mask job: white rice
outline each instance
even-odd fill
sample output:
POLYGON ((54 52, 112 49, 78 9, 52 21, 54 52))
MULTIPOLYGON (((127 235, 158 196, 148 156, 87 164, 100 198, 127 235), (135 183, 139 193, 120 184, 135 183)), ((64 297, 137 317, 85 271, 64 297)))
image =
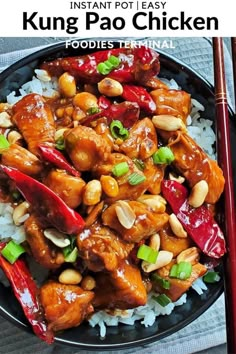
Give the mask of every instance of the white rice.
POLYGON ((14 210, 10 203, 0 203, 0 239, 5 240, 13 239, 16 243, 20 243, 24 241, 25 239, 25 235, 24 226, 22 225, 20 226, 16 226, 13 221, 12 215, 14 210))
POLYGON ((90 318, 89 323, 94 328, 97 324, 100 328, 100 336, 104 337, 106 332, 104 327, 109 326, 117 326, 119 323, 129 325, 134 325, 136 321, 140 321, 143 326, 147 327, 152 326, 156 320, 157 317, 161 315, 170 315, 176 306, 183 305, 187 300, 187 294, 182 295, 180 299, 173 303, 169 303, 167 306, 163 307, 156 302, 152 297, 158 295, 152 292, 148 296, 148 301, 146 305, 137 307, 133 309, 122 311, 116 311, 115 315, 111 315, 105 311, 100 311, 96 313, 90 318))
MULTIPOLYGON (((156 320, 158 316, 171 314, 175 307, 186 303, 187 299, 187 294, 182 295, 179 300, 164 307, 160 305, 152 298, 154 294, 152 291, 148 296, 148 300, 147 305, 124 311, 117 310, 115 315, 111 315, 105 311, 101 311, 97 312, 89 319, 89 323, 92 327, 99 326, 100 331, 100 335, 103 339, 106 335, 106 326, 116 326, 120 323, 129 325, 133 325, 136 321, 140 321, 145 327, 152 326, 156 320)), ((212 128, 212 122, 202 117, 202 112, 204 112, 204 107, 196 100, 192 98, 192 110, 187 120, 188 132, 191 137, 200 145, 211 158, 215 158, 215 152, 213 148, 215 141, 215 134, 212 128)), ((43 70, 35 70, 35 75, 32 80, 24 84, 19 91, 20 95, 16 96, 16 92, 13 92, 7 96, 7 102, 12 105, 19 101, 21 98, 30 93, 37 93, 46 97, 54 97, 58 95, 58 87, 57 80, 48 76, 47 72, 43 70)), ((25 238, 24 226, 15 226, 12 217, 13 209, 10 204, 0 203, 0 239, 6 239, 13 238, 17 243, 24 242, 25 238)), ((202 279, 198 279, 191 287, 200 295, 208 289, 202 279)), ((181 89, 174 80, 160 79, 172 89, 181 89)), ((24 222, 29 215, 27 213, 20 222, 24 222)))
POLYGON ((11 104, 12 105, 19 101, 21 98, 28 94, 32 93, 36 93, 43 96, 48 98, 53 97, 57 97, 58 95, 58 82, 56 78, 51 78, 47 73, 45 70, 40 70, 36 69, 35 72, 36 76, 33 76, 32 80, 28 82, 25 83, 19 90, 20 95, 16 96, 16 92, 14 91, 10 93, 7 97, 7 103, 11 104))

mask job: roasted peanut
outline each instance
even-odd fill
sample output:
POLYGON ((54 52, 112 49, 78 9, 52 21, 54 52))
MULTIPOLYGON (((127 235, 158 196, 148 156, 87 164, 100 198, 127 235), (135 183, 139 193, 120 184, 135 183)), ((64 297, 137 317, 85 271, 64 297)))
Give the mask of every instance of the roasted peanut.
POLYGON ((176 259, 177 261, 177 263, 179 263, 183 261, 188 262, 190 262, 192 265, 198 262, 200 258, 200 250, 196 247, 193 247, 186 249, 180 253, 179 254, 176 259))
POLYGON ((69 130, 67 129, 69 128, 60 128, 62 129, 58 129, 55 133, 55 141, 60 140, 58 139, 63 139, 65 131, 69 130))
POLYGON ((83 203, 88 206, 97 204, 100 201, 102 193, 102 189, 101 182, 97 180, 90 180, 85 187, 83 197, 83 203))
POLYGON ((85 112, 86 112, 91 108, 95 107, 97 108, 98 106, 97 101, 97 97, 94 95, 88 92, 82 92, 77 94, 76 94, 74 98, 73 99, 73 105, 78 107, 84 111, 85 112))
POLYGON ((185 126, 182 120, 181 119, 174 116, 168 115, 156 115, 158 116, 153 116, 152 121, 155 127, 166 131, 175 131, 179 129, 185 129, 185 126))
POLYGON ((0 115, 0 127, 3 128, 8 128, 12 126, 14 124, 12 124, 10 115, 6 112, 1 112, 0 115))
POLYGON ((200 180, 202 181, 197 182, 192 189, 188 200, 189 204, 193 207, 196 208, 202 205, 204 202, 209 190, 208 183, 204 180, 200 180))
POLYGON ((155 264, 154 264, 144 261, 143 260, 141 266, 144 271, 148 273, 163 267, 170 263, 173 257, 173 253, 168 251, 161 250, 158 254, 157 259, 155 264))
POLYGON ((18 205, 17 205, 13 212, 13 213, 12 217, 15 225, 18 226, 24 222, 29 216, 28 212, 27 214, 30 205, 29 204, 29 203, 25 201, 18 205))
POLYGON ((72 106, 69 106, 65 107, 65 114, 70 117, 72 117, 74 109, 74 107, 72 106))
POLYGON ((185 179, 183 176, 176 176, 172 173, 169 173, 169 179, 177 182, 181 184, 184 183, 185 179))
POLYGON ((14 130, 13 130, 9 132, 7 136, 8 142, 11 144, 9 145, 19 142, 19 140, 23 139, 23 136, 18 132, 14 130))
POLYGON ((151 208, 154 212, 160 213, 164 213, 166 209, 166 201, 162 196, 158 195, 153 195, 143 194, 145 195, 141 195, 137 200, 142 203, 146 205, 151 208))
POLYGON ((98 85, 98 89, 100 93, 105 95, 109 97, 113 97, 121 95, 123 92, 123 88, 121 84, 117 81, 113 79, 109 78, 105 78, 99 82, 98 85))
POLYGON ((94 289, 96 285, 95 279, 91 276, 88 275, 86 276, 82 279, 81 285, 82 289, 86 291, 90 291, 94 289))
POLYGON ((71 75, 69 73, 65 72, 60 76, 58 80, 59 90, 62 95, 66 97, 71 97, 75 96, 76 92, 76 83, 75 78, 71 75))
POLYGON ((11 105, 7 103, 2 103, 1 101, 0 106, 0 112, 4 112, 10 108, 11 106, 11 105))
POLYGON ((60 107, 56 109, 55 113, 57 117, 58 118, 62 118, 64 115, 65 108, 64 107, 60 107))
POLYGON ((53 228, 49 228, 44 230, 44 236, 48 239, 55 245, 60 248, 63 248, 69 245, 70 244, 70 240, 67 238, 66 238, 64 234, 53 228))
POLYGON ((77 121, 77 122, 84 118, 85 116, 86 118, 86 114, 81 108, 77 107, 76 107, 73 112, 73 113, 72 117, 73 121, 77 121))
POLYGON ((65 260, 64 256, 62 252, 57 252, 56 256, 55 263, 61 265, 59 264, 63 264, 65 261, 65 260))
POLYGON ((187 233, 184 229, 182 225, 174 213, 172 213, 169 217, 169 222, 171 229, 176 236, 180 238, 185 238, 187 237, 187 233))
POLYGON ((118 195, 119 191, 119 187, 117 181, 113 177, 106 175, 102 175, 100 179, 100 180, 102 187, 103 190, 106 195, 110 197, 115 197, 118 195))
POLYGON ((79 271, 78 271, 74 269, 66 269, 60 274, 59 279, 58 277, 60 283, 65 284, 71 285, 75 285, 80 283, 82 279, 82 276, 79 271))
POLYGON ((116 202, 119 204, 115 207, 116 214, 119 221, 123 227, 127 229, 131 229, 135 222, 136 216, 134 212, 128 203, 125 201, 120 200, 120 201, 116 202))
POLYGON ((149 240, 149 246, 153 249, 157 251, 159 251, 160 245, 160 237, 158 233, 156 233, 152 235, 149 240))

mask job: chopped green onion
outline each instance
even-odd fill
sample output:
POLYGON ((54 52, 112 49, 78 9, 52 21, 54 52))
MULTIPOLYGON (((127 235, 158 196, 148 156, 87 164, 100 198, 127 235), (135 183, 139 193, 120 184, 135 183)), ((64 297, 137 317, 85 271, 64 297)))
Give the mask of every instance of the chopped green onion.
POLYGON ((61 150, 65 150, 65 144, 64 139, 65 138, 61 137, 57 139, 55 145, 56 149, 61 150))
POLYGON ((97 65, 97 70, 100 74, 105 75, 109 74, 112 70, 118 67, 120 63, 120 59, 119 58, 112 55, 106 60, 107 61, 102 62, 97 65))
POLYGON ((166 295, 165 294, 161 294, 157 296, 152 296, 152 297, 157 303, 163 307, 167 306, 168 304, 172 302, 170 298, 166 295))
POLYGON ((111 55, 108 60, 113 66, 115 68, 119 66, 120 62, 120 58, 117 57, 113 55, 111 55))
POLYGON ((186 280, 187 279, 191 276, 192 270, 192 266, 190 262, 185 262, 183 261, 178 264, 174 264, 171 269, 170 272, 169 276, 172 277, 177 278, 182 280, 186 280))
POLYGON ((152 156, 154 164, 169 164, 173 162, 175 158, 173 153, 171 149, 170 148, 166 146, 167 147, 160 147, 152 156))
POLYGON ((114 176, 119 177, 124 175, 129 171, 129 167, 127 162, 122 162, 117 164, 113 167, 112 172, 114 176))
POLYGON ((100 112, 100 111, 99 107, 97 107, 93 106, 95 107, 91 107, 87 110, 87 114, 90 115, 95 114, 100 112))
MULTIPOLYGON (((63 254, 64 256, 65 262, 69 262, 71 263, 75 262, 78 256, 78 249, 76 246, 71 252, 70 249, 68 254, 68 249, 66 250, 67 247, 66 246, 63 250, 63 254)), ((70 247, 69 245, 68 247, 70 247)))
POLYGON ((110 70, 104 62, 102 62, 97 65, 97 70, 100 74, 105 75, 109 74, 111 70, 110 70))
POLYGON ((135 172, 131 174, 128 178, 128 183, 131 185, 136 185, 140 184, 146 180, 146 177, 143 175, 139 175, 141 174, 135 172))
POLYGON ((152 263, 155 264, 158 256, 158 251, 155 250, 148 246, 144 244, 140 246, 137 253, 137 258, 141 259, 148 262, 148 263, 152 263))
POLYGON ((137 168, 142 171, 145 169, 145 163, 140 159, 134 158, 133 161, 137 168))
POLYGON ((154 273, 153 273, 151 277, 151 281, 152 280, 157 283, 163 288, 168 290, 169 288, 170 290, 170 281, 161 277, 158 275, 154 273))
POLYGON ((218 272, 210 271, 209 272, 208 271, 204 277, 203 276, 203 281, 207 283, 214 283, 220 281, 220 277, 218 272))
POLYGON ((19 256, 25 252, 25 249, 20 245, 16 243, 12 240, 11 241, 7 243, 5 247, 1 250, 1 254, 12 264, 19 258, 19 256))
POLYGON ((10 146, 9 142, 8 141, 4 135, 0 135, 0 152, 1 152, 8 149, 10 146))
POLYGON ((117 139, 118 138, 122 138, 120 139, 125 140, 129 137, 129 133, 127 129, 123 127, 123 125, 121 121, 117 120, 113 120, 110 125, 110 130, 113 137, 117 139))

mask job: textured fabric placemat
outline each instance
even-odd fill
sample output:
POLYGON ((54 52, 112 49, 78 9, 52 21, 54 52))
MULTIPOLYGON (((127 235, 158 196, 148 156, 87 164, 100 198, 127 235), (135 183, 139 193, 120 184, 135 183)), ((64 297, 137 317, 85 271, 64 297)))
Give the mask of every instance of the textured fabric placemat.
MULTIPOLYGON (((222 295, 205 313, 192 323, 176 333, 151 345, 122 351, 110 351, 109 354, 137 353, 152 354, 156 353, 163 354, 190 354, 225 343, 226 339, 225 319, 224 296, 222 295)), ((74 354, 88 354, 94 352, 80 350, 65 346, 61 346, 56 344, 49 346, 41 342, 35 337, 19 329, 9 322, 4 319, 0 315, 0 353, 5 353, 24 354, 30 353, 51 354, 55 353, 60 354, 65 354, 69 353, 74 354)), ((211 83, 213 83, 212 48, 210 42, 203 38, 171 38, 172 41, 175 48, 168 48, 164 50, 190 66, 198 72, 211 83)), ((33 48, 4 54, 0 55, 0 71, 25 56, 43 47, 33 48)), ((232 68, 230 54, 226 49, 225 57, 227 80, 227 86, 230 104, 233 105, 233 99, 232 68)), ((164 38, 168 41, 170 38, 164 38)))

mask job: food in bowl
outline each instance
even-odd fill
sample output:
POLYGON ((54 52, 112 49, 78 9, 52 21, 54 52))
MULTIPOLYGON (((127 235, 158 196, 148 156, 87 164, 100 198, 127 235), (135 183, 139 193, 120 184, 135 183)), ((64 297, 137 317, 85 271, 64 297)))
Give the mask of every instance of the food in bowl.
MULTIPOLYGON (((160 69, 159 55, 148 47, 135 48, 119 48, 78 57, 61 58, 43 63, 36 73, 37 77, 20 89, 21 96, 9 95, 7 103, 1 103, 2 132, 1 141, 1 161, 2 209, 7 226, 12 225, 11 234, 2 233, 2 237, 15 239, 1 243, 0 264, 9 279, 26 315, 36 334, 49 343, 53 341, 53 333, 79 325, 87 319, 92 326, 98 323, 104 336, 104 324, 132 323, 141 318, 145 325, 151 325, 158 314, 168 313, 167 306, 171 308, 185 301, 185 294, 195 281, 205 276, 213 281, 218 279, 218 275, 203 263, 203 254, 218 260, 225 252, 224 237, 214 218, 215 205, 223 191, 224 179, 220 168, 189 135, 187 125, 193 105, 198 106, 188 93, 177 87, 173 89, 157 77, 160 69), (25 251, 41 266, 49 270, 49 276, 45 282, 39 286, 39 295, 21 253, 25 251), (22 295, 26 288, 30 295, 31 307, 22 295), (20 288, 19 277, 25 281, 20 288), (147 306, 151 305, 151 315, 147 306)), ((204 131, 210 130, 208 121, 198 122, 198 126, 204 124, 204 131)), ((214 142, 211 137, 207 148, 209 153, 214 142)))

